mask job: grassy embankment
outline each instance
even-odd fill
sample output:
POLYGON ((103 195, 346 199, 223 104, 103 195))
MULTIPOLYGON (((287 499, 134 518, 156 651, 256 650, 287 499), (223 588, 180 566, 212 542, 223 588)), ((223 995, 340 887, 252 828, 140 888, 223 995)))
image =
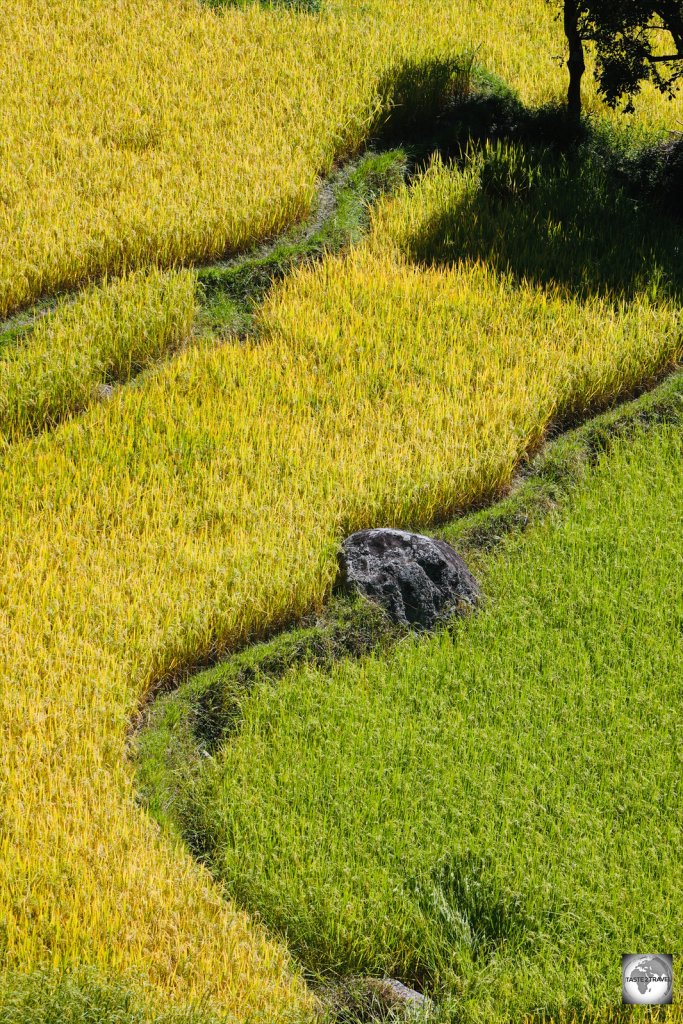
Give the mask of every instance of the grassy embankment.
POLYGON ((362 988, 349 983, 348 975, 395 975, 429 990, 440 1006, 439 1020, 502 1021, 534 1012, 579 1019, 631 1020, 620 1004, 620 960, 623 949, 679 949, 683 882, 679 857, 683 826, 678 789, 683 755, 677 731, 683 658, 681 566, 683 514, 680 469, 683 452, 683 378, 679 374, 656 392, 557 441, 538 458, 509 500, 440 531, 471 557, 488 598, 482 612, 429 638, 407 638, 383 654, 392 628, 367 606, 337 602, 318 626, 284 636, 193 679, 152 710, 152 727, 140 737, 141 781, 158 817, 185 836, 237 900, 286 938, 313 976, 346 975, 348 990, 333 988, 335 1002, 363 1008, 362 988), (381 650, 359 661, 335 660, 335 646, 323 642, 336 632, 336 651, 365 652, 375 638, 381 650))

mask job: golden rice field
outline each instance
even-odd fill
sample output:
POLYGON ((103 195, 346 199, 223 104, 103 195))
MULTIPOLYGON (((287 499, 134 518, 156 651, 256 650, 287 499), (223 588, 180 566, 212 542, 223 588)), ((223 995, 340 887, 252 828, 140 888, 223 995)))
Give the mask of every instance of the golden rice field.
MULTIPOLYGON (((218 16, 192 0, 0 0, 0 22, 3 26, 3 58, 0 69, 0 317, 45 293, 141 265, 167 265, 237 249, 303 216, 312 203, 317 175, 327 171, 334 159, 360 147, 386 98, 385 80, 401 61, 477 48, 478 59, 518 88, 524 100, 534 103, 558 96, 564 88, 564 75, 554 58, 562 49, 558 26, 544 0, 362 0, 337 0, 323 17, 268 12, 256 6, 218 16)), ((640 105, 641 115, 656 124, 670 124, 673 114, 654 93, 647 93, 640 105)))
POLYGON ((117 382, 127 381, 139 371, 190 338, 195 314, 195 281, 191 271, 163 272, 137 271, 106 286, 86 288, 73 302, 62 301, 54 312, 39 319, 20 344, 8 345, 0 360, 0 439, 8 443, 57 423, 70 414, 81 411, 98 398, 98 388, 117 382))
MULTIPOLYGON (((162 1003, 200 998, 242 1020, 278 1021, 311 1015, 311 999, 284 951, 226 901, 204 871, 166 840, 136 805, 126 751, 128 725, 149 688, 182 669, 321 605, 335 574, 337 541, 345 531, 378 522, 416 525, 453 512, 500 489, 555 416, 616 394, 671 365, 682 351, 680 310, 666 301, 574 298, 508 277, 476 261, 432 269, 412 264, 401 248, 406 228, 437 213, 462 184, 437 164, 420 184, 380 206, 370 238, 352 254, 296 273, 271 295, 260 316, 260 342, 184 349, 169 363, 46 435, 20 440, 46 402, 84 392, 70 409, 83 408, 121 355, 144 364, 186 336, 192 318, 192 275, 137 274, 85 294, 38 329, 16 356, 0 363, 0 430, 9 440, 0 463, 0 965, 10 967, 90 965, 150 982, 162 1003)), ((557 29, 543 0, 390 0, 332 4, 321 18, 253 10, 218 17, 190 0, 0 1, 8 60, 0 65, 0 316, 47 292, 147 264, 164 266, 237 248, 306 213, 319 175, 340 155, 359 147, 380 106, 382 76, 402 59, 484 45, 478 56, 535 103, 558 95, 565 82, 551 55, 559 49, 557 29)), ((668 124, 675 111, 647 93, 641 115, 652 125, 668 124)))

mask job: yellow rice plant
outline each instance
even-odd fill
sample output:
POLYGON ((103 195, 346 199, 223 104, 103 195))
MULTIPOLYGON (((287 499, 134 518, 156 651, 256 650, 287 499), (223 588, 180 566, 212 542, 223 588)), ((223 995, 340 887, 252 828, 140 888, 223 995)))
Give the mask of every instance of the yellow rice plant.
POLYGON ((245 1019, 279 1020, 311 1008, 283 953, 229 905, 188 856, 163 839, 135 803, 131 770, 125 759, 127 727, 146 692, 176 673, 320 606, 336 574, 336 546, 345 532, 373 524, 416 526, 447 516, 506 487, 523 452, 538 443, 553 416, 618 392, 672 364, 682 348, 679 311, 643 298, 620 304, 596 297, 582 302, 514 280, 476 263, 425 270, 410 264, 392 242, 413 203, 428 216, 439 212, 440 178, 451 173, 437 166, 420 186, 381 207, 373 236, 350 256, 299 271, 271 295, 262 312, 260 342, 187 349, 148 376, 143 388, 126 388, 53 432, 8 448, 0 465, 0 936, 3 963, 9 967, 90 963, 110 974, 143 973, 167 1000, 200 997, 245 1019))
MULTIPOLYGON (((391 92, 388 83, 402 62, 476 49, 478 60, 504 76, 531 104, 560 96, 565 74, 555 59, 562 50, 560 28, 544 0, 329 0, 322 17, 262 9, 259 4, 218 14, 191 0, 0 0, 4 58, 0 63, 0 317, 43 294, 142 265, 169 266, 238 249, 302 217, 311 206, 317 175, 327 171, 335 159, 361 146, 391 92)), ((640 106, 649 123, 671 123, 681 111, 647 91, 640 106)))
POLYGON ((164 273, 153 270, 149 272, 139 271, 103 287, 93 287, 83 292, 72 302, 63 301, 54 312, 40 319, 33 330, 21 341, 0 352, 0 439, 10 442, 55 424, 70 414, 80 411, 99 397, 102 386, 127 381, 142 369, 189 338, 194 320, 196 281, 190 271, 164 273))

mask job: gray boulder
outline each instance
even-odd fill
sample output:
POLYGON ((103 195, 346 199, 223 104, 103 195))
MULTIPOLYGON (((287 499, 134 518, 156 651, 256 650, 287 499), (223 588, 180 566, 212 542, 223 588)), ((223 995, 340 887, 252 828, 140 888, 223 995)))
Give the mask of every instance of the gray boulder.
POLYGON ((426 1020, 431 1017, 435 1008, 432 999, 394 979, 386 977, 382 979, 368 979, 366 983, 368 988, 388 1010, 402 1011, 401 1015, 404 1019, 419 1020, 426 1020))
POLYGON ((356 590, 368 599, 381 605, 396 623, 412 625, 424 629, 432 629, 440 622, 474 607, 481 597, 477 583, 461 557, 446 542, 394 529, 370 529, 353 534, 344 541, 339 557, 341 582, 349 589, 356 590))

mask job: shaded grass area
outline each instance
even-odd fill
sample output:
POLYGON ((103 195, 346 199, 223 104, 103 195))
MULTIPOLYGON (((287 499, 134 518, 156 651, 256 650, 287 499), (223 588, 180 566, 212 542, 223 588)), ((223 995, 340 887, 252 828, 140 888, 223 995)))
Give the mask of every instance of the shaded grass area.
POLYGON ((47 300, 43 302, 34 304, 30 309, 22 311, 0 321, 0 357, 2 357, 4 349, 9 349, 33 330, 42 317, 50 314, 55 308, 56 300, 47 300))
POLYGON ((583 298, 595 294, 617 298, 648 295, 654 302, 666 296, 680 303, 683 286, 683 259, 680 224, 673 220, 669 211, 637 191, 632 178, 620 177, 615 165, 616 155, 598 152, 592 143, 565 154, 549 146, 526 146, 517 142, 487 141, 481 150, 470 150, 465 173, 471 176, 468 187, 455 192, 452 200, 404 240, 406 253, 417 262, 431 266, 462 260, 480 260, 503 273, 512 273, 517 279, 549 287, 558 287, 583 298))
POLYGON ((680 919, 680 758, 675 725, 683 658, 683 595, 680 590, 683 375, 678 372, 655 391, 609 412, 552 443, 526 467, 507 500, 439 530, 464 553, 481 578, 489 600, 483 613, 425 640, 395 635, 380 612, 363 602, 334 601, 319 621, 238 655, 157 702, 138 741, 140 791, 156 817, 180 834, 240 901, 286 938, 313 976, 391 973, 436 995, 445 1020, 497 1020, 542 1009, 552 1013, 611 1007, 618 1019, 620 953, 627 948, 676 948, 680 919), (344 653, 365 657, 334 663, 344 653))
POLYGON ((583 298, 595 294, 616 299, 646 294, 655 302, 667 297, 680 304, 683 287, 683 256, 680 219, 683 215, 683 141, 657 137, 625 119, 620 124, 585 118, 578 132, 569 124, 565 105, 553 103, 531 109, 506 82, 477 63, 473 55, 463 55, 457 62, 435 61, 429 67, 429 87, 422 87, 422 96, 429 97, 428 112, 401 100, 422 70, 408 66, 394 84, 396 103, 389 113, 381 137, 386 145, 400 138, 409 156, 411 171, 428 168, 434 161, 455 162, 463 171, 469 187, 455 189, 451 203, 441 203, 436 213, 402 238, 404 254, 419 264, 429 267, 476 259, 516 278, 583 298))
MULTIPOLYGON (((421 64, 408 63, 386 83, 393 100, 376 139, 382 146, 401 145, 407 149, 413 169, 427 166, 434 155, 464 164, 476 153, 502 153, 511 144, 517 151, 512 178, 507 167, 489 165, 492 198, 528 197, 529 185, 546 185, 546 191, 535 190, 532 214, 547 200, 551 214, 556 208, 571 220, 586 209, 585 202, 602 202, 605 213, 621 217, 627 210, 636 215, 636 227, 642 226, 645 208, 668 216, 683 217, 683 140, 656 132, 626 118, 613 122, 586 116, 578 130, 568 119, 565 103, 552 102, 528 107, 510 84, 479 63, 474 52, 449 60, 437 59, 421 64), (583 197, 574 180, 583 173, 588 195, 583 197), (572 187, 564 198, 557 177, 572 187), (528 175, 528 165, 536 166, 538 172, 528 175), (527 167, 519 168, 520 155, 527 167)), ((594 224, 587 223, 587 239, 595 240, 597 232, 594 224)))

